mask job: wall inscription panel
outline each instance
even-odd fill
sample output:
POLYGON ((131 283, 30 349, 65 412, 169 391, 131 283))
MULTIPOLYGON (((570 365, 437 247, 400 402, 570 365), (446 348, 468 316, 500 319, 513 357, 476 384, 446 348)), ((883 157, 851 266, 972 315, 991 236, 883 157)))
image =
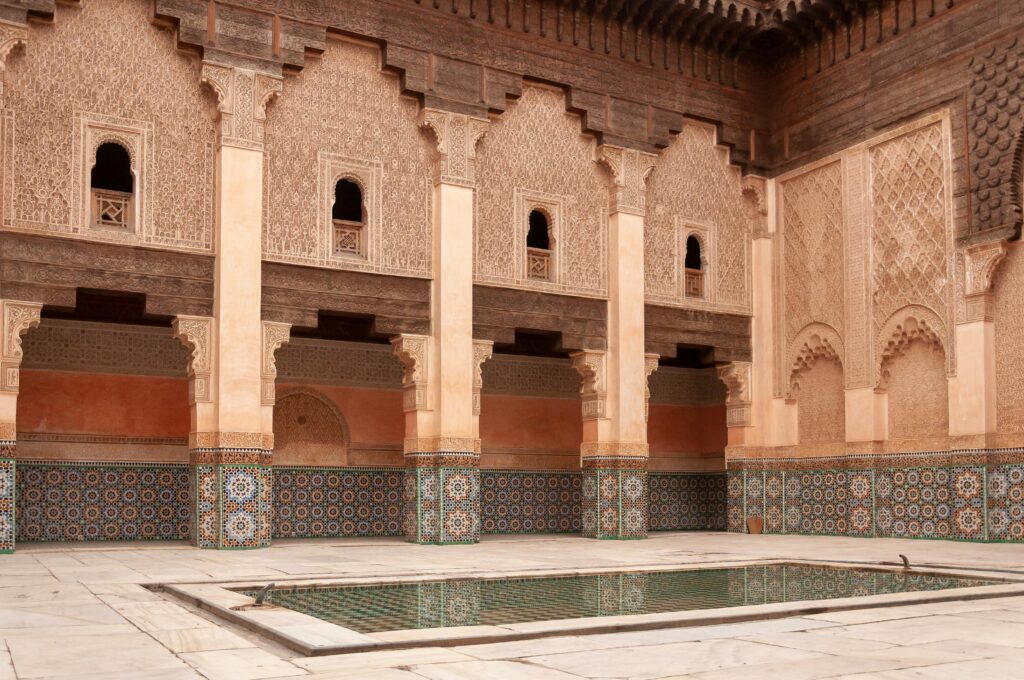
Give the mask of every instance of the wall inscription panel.
POLYGON ((431 276, 431 141, 417 126, 418 103, 401 95, 398 78, 381 72, 379 51, 375 48, 331 39, 319 60, 311 60, 297 77, 285 79, 283 95, 268 108, 265 147, 267 156, 265 177, 264 258, 275 261, 419 277, 431 276), (335 181, 351 176, 362 189, 369 230, 367 257, 334 257, 330 215, 335 181))
POLYGON ((32 24, 27 47, 10 54, 4 74, 3 177, 3 228, 76 237, 101 241, 134 243, 203 251, 212 250, 215 129, 213 95, 202 90, 199 60, 177 53, 174 35, 150 23, 151 4, 140 0, 108 0, 59 7, 53 24, 32 24), (142 130, 153 145, 131 160, 136 175, 136 198, 144 200, 133 232, 94 228, 89 224, 87 188, 94 150, 82 145, 123 137, 125 125, 142 130), (68 68, 76 64, 87 64, 89 68, 68 68))
POLYGON ((648 302, 676 306, 712 307, 724 311, 750 313, 749 270, 749 244, 752 226, 743 195, 740 170, 729 163, 729 151, 716 145, 716 136, 713 127, 688 122, 667 148, 662 151, 647 183, 647 212, 645 220, 645 254, 646 298, 648 302), (711 231, 708 267, 709 287, 704 299, 684 298, 682 282, 686 232, 694 228, 711 231))
POLYGON ((566 112, 564 92, 542 87, 525 87, 523 94, 491 128, 478 144, 476 167, 478 181, 475 234, 475 281, 499 286, 525 288, 603 298, 607 293, 607 210, 608 190, 606 173, 596 162, 596 141, 580 133, 580 118, 566 112), (521 206, 523 194, 558 204, 560 208, 555 227, 557 280, 551 282, 526 279, 525 240, 529 205, 521 206))

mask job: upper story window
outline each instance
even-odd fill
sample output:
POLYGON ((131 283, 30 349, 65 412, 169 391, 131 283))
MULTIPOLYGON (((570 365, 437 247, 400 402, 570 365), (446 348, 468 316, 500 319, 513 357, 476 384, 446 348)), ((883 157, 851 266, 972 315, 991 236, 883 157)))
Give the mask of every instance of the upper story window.
POLYGON ((115 142, 105 142, 97 148, 93 166, 91 170, 90 179, 92 224, 96 227, 132 231, 134 227, 134 196, 135 184, 131 166, 131 158, 127 150, 121 145, 115 142))
POLYGON ((348 254, 360 256, 365 256, 365 243, 366 239, 365 228, 366 219, 363 203, 362 191, 359 185, 350 179, 342 178, 335 183, 335 199, 332 207, 333 235, 333 252, 336 256, 348 254))
POLYGON ((527 236, 527 271, 529 279, 549 281, 553 279, 551 224, 548 215, 540 209, 533 209, 529 215, 529 222, 527 236))
POLYGON ((689 235, 686 241, 686 250, 684 262, 685 278, 685 297, 704 298, 704 263, 700 240, 694 235, 689 235))

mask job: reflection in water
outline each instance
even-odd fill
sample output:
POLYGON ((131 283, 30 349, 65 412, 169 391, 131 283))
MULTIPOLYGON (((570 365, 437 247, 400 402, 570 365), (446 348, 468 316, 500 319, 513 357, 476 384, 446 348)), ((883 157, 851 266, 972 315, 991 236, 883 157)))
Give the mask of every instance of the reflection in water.
POLYGON ((811 567, 798 565, 770 565, 720 569, 493 580, 458 580, 400 585, 280 589, 271 591, 266 602, 310 615, 364 633, 406 629, 505 624, 535 621, 684 611, 770 603, 829 599, 914 591, 924 591, 994 584, 988 580, 844 568, 811 567))

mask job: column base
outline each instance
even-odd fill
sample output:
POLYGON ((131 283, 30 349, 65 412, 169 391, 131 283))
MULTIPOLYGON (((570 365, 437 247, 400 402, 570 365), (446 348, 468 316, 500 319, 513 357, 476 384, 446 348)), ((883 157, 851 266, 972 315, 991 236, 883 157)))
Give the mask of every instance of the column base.
POLYGON ((479 542, 481 522, 479 453, 469 452, 437 452, 433 453, 407 453, 403 498, 403 528, 408 541, 423 544, 470 544, 479 542))
POLYGON ((648 536, 648 501, 647 456, 602 456, 604 457, 583 457, 583 507, 582 520, 584 537, 619 540, 642 539, 648 536))
POLYGON ((0 442, 0 554, 6 554, 13 553, 15 549, 16 521, 15 495, 16 475, 16 464, 14 458, 14 442, 0 442))
POLYGON ((272 452, 265 451, 217 449, 213 450, 193 450, 191 454, 190 489, 192 516, 191 538, 194 546, 209 549, 251 549, 269 547, 271 539, 273 471, 271 465, 272 452))

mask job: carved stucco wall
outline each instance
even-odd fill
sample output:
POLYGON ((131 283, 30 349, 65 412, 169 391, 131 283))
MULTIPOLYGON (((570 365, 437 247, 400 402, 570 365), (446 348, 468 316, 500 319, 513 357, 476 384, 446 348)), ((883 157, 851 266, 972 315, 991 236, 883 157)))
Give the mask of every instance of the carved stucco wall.
POLYGON ((275 439, 274 462, 278 465, 323 465, 342 466, 347 463, 348 429, 343 417, 327 398, 311 392, 298 391, 280 395, 274 408, 274 431, 275 439))
POLYGON ((264 237, 264 257, 268 260, 419 277, 429 277, 431 264, 431 141, 416 125, 418 103, 400 95, 398 78, 381 72, 379 51, 375 48, 332 39, 319 60, 310 60, 299 76, 285 79, 283 95, 269 107, 267 114, 264 237), (342 176, 353 178, 362 188, 368 223, 368 258, 333 257, 330 216, 335 180, 342 176))
MULTIPOLYGON (((870 148, 873 281, 873 318, 876 330, 880 330, 896 311, 909 304, 922 305, 933 311, 945 326, 944 331, 950 327, 952 260, 952 235, 948 195, 948 140, 940 121, 885 141, 870 148)), ((889 339, 878 337, 876 348, 889 339)))
POLYGON ((815 362, 813 366, 801 373, 799 384, 799 392, 797 396, 798 418, 798 441, 801 446, 817 444, 832 444, 845 442, 845 403, 844 380, 842 367, 838 361, 823 358, 815 362))
POLYGON ((4 228, 76 236, 92 240, 149 244, 173 248, 208 251, 212 249, 215 129, 213 97, 201 88, 198 60, 177 53, 173 34, 150 23, 151 4, 142 0, 105 0, 72 6, 58 5, 54 23, 31 25, 27 47, 12 52, 4 74, 4 102, 2 135, 4 228), (89 125, 135 141, 133 162, 142 175, 142 215, 134 235, 90 228, 86 212, 88 172, 86 143, 89 125), (77 64, 89 68, 68 68, 77 64))
POLYGON ((580 132, 580 118, 565 111, 565 93, 545 87, 525 87, 522 95, 492 127, 478 144, 476 167, 478 185, 476 206, 474 278, 479 283, 568 293, 582 296, 603 297, 607 294, 607 177, 596 161, 596 142, 580 132), (527 281, 525 266, 525 237, 530 207, 535 204, 543 206, 554 215, 557 282, 527 281))
POLYGON ((1011 247, 999 268, 993 286, 995 301, 994 319, 997 403, 997 428, 1000 433, 1024 433, 1024 401, 1021 397, 1024 392, 1024 305, 1024 251, 1019 247, 1011 247))
POLYGON ((749 273, 749 245, 752 223, 743 197, 740 170, 730 164, 727 150, 717 145, 713 127, 688 122, 669 146, 661 152, 647 183, 647 212, 645 220, 645 255, 646 297, 648 301, 674 306, 707 307, 742 313, 750 312, 749 273), (684 298, 682 281, 686 236, 692 230, 706 234, 702 255, 708 259, 707 287, 704 299, 684 298))
POLYGON ((895 358, 888 366, 888 400, 889 440, 932 438, 945 438, 948 434, 948 392, 944 354, 941 349, 924 341, 915 341, 910 344, 902 355, 895 358))
POLYGON ((842 337, 844 333, 845 304, 843 229, 842 170, 840 161, 832 161, 780 183, 781 219, 780 260, 782 264, 779 283, 782 290, 780 312, 784 321, 784 346, 787 350, 785 367, 790 367, 794 354, 800 349, 793 346, 800 332, 811 323, 826 323, 842 337))
MULTIPOLYGON (((929 115, 779 178, 778 211, 780 233, 776 233, 776 395, 784 396, 791 384, 792 370, 810 334, 816 333, 838 353, 846 388, 884 387, 881 365, 888 347, 906 329, 927 327, 938 343, 938 355, 945 363, 940 394, 943 405, 947 402, 945 376, 953 374, 954 253, 951 191, 950 130, 948 111, 929 115)), ((900 438, 917 437, 911 433, 921 430, 919 414, 899 411, 890 395, 890 421, 909 419, 905 428, 896 427, 900 438)), ((801 443, 805 438, 805 411, 826 414, 825 407, 799 403, 801 443)), ((906 386, 890 381, 889 390, 896 390, 897 405, 906 386)), ((944 411, 939 421, 929 414, 930 422, 945 428, 949 415, 944 411)), ((803 379, 798 402, 808 400, 803 379)))

